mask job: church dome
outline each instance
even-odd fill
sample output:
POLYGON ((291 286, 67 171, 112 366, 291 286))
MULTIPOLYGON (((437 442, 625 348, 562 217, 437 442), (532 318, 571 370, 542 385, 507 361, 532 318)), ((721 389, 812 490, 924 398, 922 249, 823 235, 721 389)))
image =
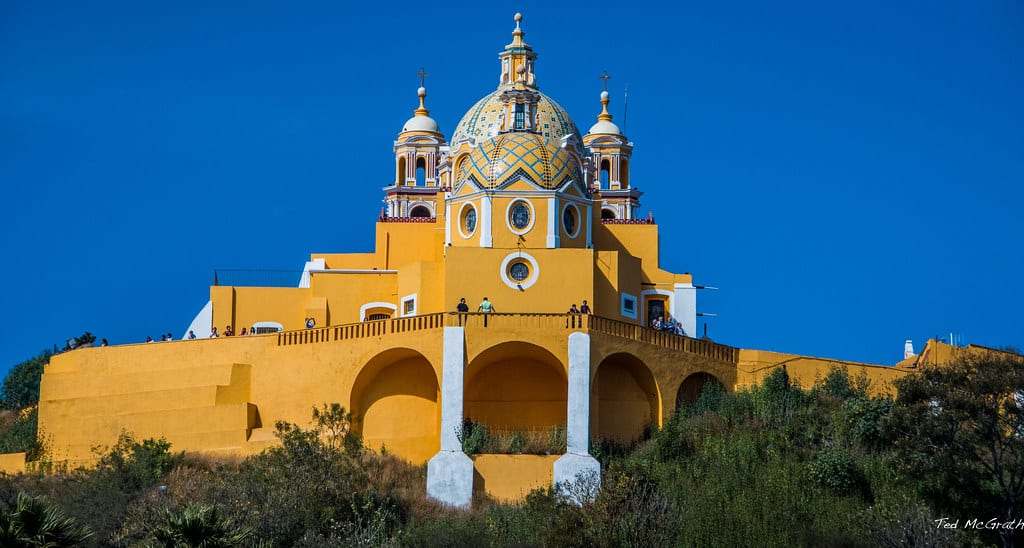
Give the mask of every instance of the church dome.
MULTIPOLYGON (((463 140, 472 139, 477 142, 497 136, 502 125, 500 118, 504 111, 504 104, 500 97, 505 90, 498 89, 479 100, 463 117, 456 128, 450 142, 457 143, 463 140)), ((537 92, 540 96, 537 106, 536 126, 542 136, 558 144, 564 136, 572 135, 572 142, 581 151, 580 133, 576 125, 563 108, 553 100, 542 93, 537 92)))
POLYGON ((413 131, 422 131, 426 132, 441 133, 438 124, 429 116, 429 112, 424 105, 424 100, 426 96, 426 89, 421 86, 417 91, 419 98, 420 104, 419 108, 414 111, 415 115, 406 122, 402 128, 402 132, 413 131))
POLYGON ((501 134, 481 142, 458 167, 457 184, 472 178, 479 186, 487 188, 498 188, 508 182, 523 178, 545 189, 557 189, 570 180, 579 185, 583 184, 579 163, 573 155, 550 138, 533 133, 514 132, 501 134))

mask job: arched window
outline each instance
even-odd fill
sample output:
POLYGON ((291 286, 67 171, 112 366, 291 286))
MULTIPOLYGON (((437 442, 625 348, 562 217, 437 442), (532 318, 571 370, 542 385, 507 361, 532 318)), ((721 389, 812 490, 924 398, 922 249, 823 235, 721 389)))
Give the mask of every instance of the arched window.
POLYGON ((406 158, 403 156, 398 158, 397 172, 396 181, 395 185, 405 185, 406 181, 406 158))
POLYGON ((611 220, 616 218, 616 217, 615 213, 611 210, 607 209, 602 209, 601 212, 601 219, 606 220, 611 220))
POLYGON ((425 186, 426 162, 424 158, 418 158, 416 162, 416 172, 415 176, 416 180, 416 186, 425 186))
POLYGON ((620 162, 619 177, 621 184, 621 188, 629 188, 629 177, 628 160, 623 158, 620 162))
POLYGON ((410 212, 410 217, 431 217, 430 210, 426 206, 420 205, 416 205, 410 212))
POLYGON ((600 172, 599 176, 600 186, 601 189, 608 189, 610 185, 610 167, 608 159, 602 159, 600 166, 600 172))

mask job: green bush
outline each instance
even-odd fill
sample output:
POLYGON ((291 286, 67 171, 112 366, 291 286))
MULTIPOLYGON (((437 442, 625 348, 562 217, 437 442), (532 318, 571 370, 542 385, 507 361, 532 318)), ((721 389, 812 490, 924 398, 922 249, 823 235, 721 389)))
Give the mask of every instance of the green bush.
POLYGON ((845 451, 835 448, 829 448, 818 453, 817 457, 807 465, 809 477, 819 486, 829 489, 838 494, 842 495, 855 493, 862 489, 864 482, 864 476, 853 457, 845 451))
POLYGON ((22 409, 36 404, 39 400, 40 384, 44 367, 48 362, 53 353, 48 350, 44 350, 37 356, 13 366, 4 380, 0 393, 3 407, 9 409, 22 409))

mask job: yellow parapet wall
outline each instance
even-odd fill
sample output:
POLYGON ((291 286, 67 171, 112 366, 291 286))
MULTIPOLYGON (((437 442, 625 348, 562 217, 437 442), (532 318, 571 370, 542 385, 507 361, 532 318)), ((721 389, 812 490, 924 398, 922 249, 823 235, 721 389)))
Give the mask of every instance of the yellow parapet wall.
POLYGON ((475 492, 483 492, 498 501, 507 502, 521 499, 533 489, 551 485, 553 476, 553 464, 561 455, 504 455, 485 454, 474 456, 474 477, 473 488, 475 492))
POLYGON ((25 472, 26 468, 26 453, 21 452, 19 453, 0 454, 0 474, 16 474, 25 472))
POLYGON ((777 369, 785 367, 791 381, 808 390, 826 377, 831 369, 838 368, 845 369, 850 377, 855 379, 863 375, 870 381, 869 389, 872 394, 894 394, 893 382, 908 373, 908 369, 890 366, 885 366, 758 350, 744 350, 739 351, 736 388, 748 388, 759 384, 777 369))

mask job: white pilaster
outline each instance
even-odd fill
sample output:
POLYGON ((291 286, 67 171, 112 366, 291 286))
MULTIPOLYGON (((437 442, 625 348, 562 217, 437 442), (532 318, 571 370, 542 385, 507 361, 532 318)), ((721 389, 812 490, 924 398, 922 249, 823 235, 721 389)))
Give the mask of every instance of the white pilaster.
POLYGON ((678 283, 674 285, 674 298, 672 299, 671 314, 678 322, 682 323, 683 329, 686 335, 692 337, 697 337, 696 304, 696 288, 690 283, 678 283))
POLYGON ((546 247, 549 248, 556 248, 559 246, 558 225, 559 214, 558 209, 558 200, 554 197, 549 197, 547 201, 548 203, 548 215, 546 247))
POLYGON ((593 249, 592 230, 592 206, 587 206, 586 211, 586 245, 588 249, 593 249))
POLYGON ((484 247, 488 248, 492 247, 492 197, 484 195, 481 199, 480 215, 478 220, 480 233, 480 247, 484 247))
MULTIPOLYGON (((445 229, 445 244, 450 246, 452 241, 452 224, 453 220, 451 214, 451 203, 447 198, 445 201, 445 216, 446 220, 445 229)), ((455 222, 460 222, 460 219, 455 219, 454 223, 455 222)))
POLYGON ((465 360, 465 335, 463 327, 445 327, 443 338, 443 362, 442 366, 440 451, 428 461, 427 480, 427 496, 451 507, 468 508, 472 498, 473 476, 473 462, 462 450, 457 434, 462 425, 465 360))
MULTIPOLYGON (((593 482, 587 492, 596 493, 596 488, 600 483, 600 464, 589 454, 590 402, 590 335, 582 332, 574 332, 568 336, 568 366, 567 453, 558 459, 553 465, 553 479, 556 486, 563 486, 580 481, 593 482)), ((567 494, 577 497, 582 496, 583 491, 574 489, 567 494)), ((573 499, 578 504, 583 504, 584 500, 573 499)))

